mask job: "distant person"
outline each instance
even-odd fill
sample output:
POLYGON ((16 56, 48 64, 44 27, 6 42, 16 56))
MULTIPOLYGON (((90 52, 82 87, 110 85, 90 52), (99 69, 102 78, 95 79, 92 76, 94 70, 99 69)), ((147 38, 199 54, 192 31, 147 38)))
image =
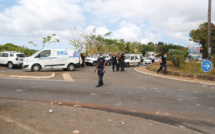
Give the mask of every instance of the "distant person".
POLYGON ((100 55, 97 61, 97 64, 94 72, 96 72, 96 69, 98 69, 98 72, 97 70, 99 78, 98 85, 95 87, 99 87, 103 85, 104 84, 103 81, 103 76, 105 72, 105 60, 102 53, 100 53, 100 55))
POLYGON ((117 69, 117 53, 116 53, 111 57, 112 63, 112 69, 114 73, 115 70, 115 66, 117 69))
POLYGON ((116 71, 118 72, 119 70, 119 66, 121 66, 121 52, 120 52, 117 57, 117 67, 116 71))
POLYGON ((152 62, 153 64, 155 61, 155 56, 153 56, 155 55, 151 56, 152 62))
POLYGON ((160 67, 157 71, 158 74, 160 70, 161 71, 163 68, 163 66, 165 70, 164 71, 165 76, 167 74, 166 70, 167 72, 167 67, 166 62, 167 54, 164 54, 164 56, 161 56, 160 63, 160 67))
POLYGON ((120 57, 121 59, 121 71, 124 71, 124 62, 125 58, 124 53, 123 51, 120 57))
POLYGON ((81 55, 82 63, 82 67, 84 67, 85 59, 85 57, 82 53, 81 55))

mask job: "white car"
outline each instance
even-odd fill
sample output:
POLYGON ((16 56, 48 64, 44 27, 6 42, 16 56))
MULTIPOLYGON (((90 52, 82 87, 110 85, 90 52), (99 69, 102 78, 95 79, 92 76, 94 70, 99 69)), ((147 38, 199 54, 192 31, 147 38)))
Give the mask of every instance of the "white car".
MULTIPOLYGON (((91 57, 89 57, 85 58, 85 64, 87 65, 91 65, 96 66, 97 65, 97 61, 99 56, 99 54, 95 54, 91 57)), ((110 64, 110 56, 108 55, 103 55, 104 59, 105 57, 105 62, 108 67, 110 64)))
POLYGON ((143 65, 153 64, 152 63, 152 59, 149 57, 145 58, 143 61, 143 65))
POLYGON ((21 53, 22 52, 10 51, 3 51, 5 52, 0 52, 0 64, 5 65, 9 66, 7 67, 11 69, 15 66, 22 66, 23 62, 23 59, 26 57, 25 54, 21 53))
POLYGON ((125 58, 124 62, 125 66, 136 66, 140 65, 141 61, 140 56, 139 54, 125 54, 125 58))
POLYGON ((86 57, 85 60, 85 64, 87 65, 91 65, 96 66, 98 58, 98 55, 96 54, 90 57, 86 57))
POLYGON ((42 69, 62 69, 72 71, 76 68, 80 66, 80 57, 79 52, 72 49, 44 49, 42 50, 37 52, 31 56, 24 59, 23 65, 23 69, 26 69, 34 71, 39 71, 42 69))

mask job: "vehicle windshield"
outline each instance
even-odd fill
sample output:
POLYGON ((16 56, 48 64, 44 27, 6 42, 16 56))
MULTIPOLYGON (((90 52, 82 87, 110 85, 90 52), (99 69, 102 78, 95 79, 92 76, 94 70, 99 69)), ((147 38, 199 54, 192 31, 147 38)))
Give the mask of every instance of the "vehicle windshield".
POLYGON ((25 54, 16 54, 18 58, 19 57, 22 58, 22 57, 26 57, 25 54))
POLYGON ((42 51, 38 51, 36 52, 32 55, 29 57, 34 57, 40 53, 42 51))
POLYGON ((130 56, 125 56, 126 59, 130 59, 130 56))
POLYGON ((147 59, 146 57, 146 60, 150 60, 152 59, 148 57, 147 59))
POLYGON ((92 58, 98 58, 97 55, 93 55, 92 58))

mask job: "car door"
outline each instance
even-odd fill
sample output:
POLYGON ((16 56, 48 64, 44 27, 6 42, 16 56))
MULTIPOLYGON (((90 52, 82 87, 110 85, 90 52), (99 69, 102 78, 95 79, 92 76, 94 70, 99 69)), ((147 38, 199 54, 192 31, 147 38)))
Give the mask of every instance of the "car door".
POLYGON ((135 65, 135 57, 136 56, 132 55, 130 57, 130 63, 128 64, 132 65, 135 65))
POLYGON ((51 50, 44 50, 38 54, 35 58, 38 59, 39 64, 43 67, 41 68, 52 68, 53 64, 52 66, 52 60, 51 59, 53 58, 50 57, 51 53, 51 50))
POLYGON ((8 63, 9 55, 8 53, 3 53, 2 62, 2 64, 7 64, 8 63))
POLYGON ((3 64, 3 53, 0 53, 0 64, 3 64))

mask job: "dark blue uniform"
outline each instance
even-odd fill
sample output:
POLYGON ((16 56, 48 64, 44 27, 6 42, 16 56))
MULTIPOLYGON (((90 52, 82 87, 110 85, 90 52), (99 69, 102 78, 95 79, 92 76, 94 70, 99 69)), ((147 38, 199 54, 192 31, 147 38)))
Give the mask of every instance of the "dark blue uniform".
POLYGON ((113 55, 112 58, 112 68, 114 72, 115 70, 116 65, 117 67, 117 58, 116 60, 117 56, 115 55, 113 55))
POLYGON ((165 71, 164 69, 164 74, 167 74, 166 69, 167 71, 166 59, 163 55, 161 58, 162 62, 159 69, 157 71, 158 74, 160 70, 161 71, 164 66, 165 71))
POLYGON ((102 58, 99 57, 97 61, 98 65, 98 74, 99 78, 98 85, 103 85, 103 78, 104 72, 103 74, 105 60, 106 59, 102 58))
POLYGON ((121 71, 124 71, 124 61, 125 57, 123 53, 120 58, 121 58, 121 71))

